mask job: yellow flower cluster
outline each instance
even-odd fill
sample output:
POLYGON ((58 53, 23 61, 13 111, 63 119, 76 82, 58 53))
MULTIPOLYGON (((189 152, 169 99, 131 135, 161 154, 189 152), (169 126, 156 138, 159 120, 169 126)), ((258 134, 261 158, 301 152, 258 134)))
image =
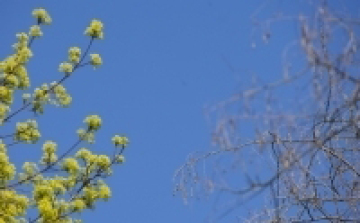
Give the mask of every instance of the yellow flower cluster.
POLYGON ((64 159, 64 160, 62 164, 62 168, 67 172, 70 174, 74 175, 75 174, 79 171, 80 167, 78 161, 76 159, 69 157, 71 158, 68 158, 64 159))
POLYGON ((75 212, 79 212, 84 209, 88 208, 82 198, 73 198, 67 201, 59 195, 65 195, 66 192, 75 187, 76 183, 73 177, 66 178, 66 177, 55 176, 55 177, 42 180, 34 183, 33 195, 32 199, 38 210, 41 217, 41 222, 47 223, 54 222, 63 223, 82 222, 79 220, 75 220, 69 217, 63 217, 75 212))
POLYGON ((123 136, 115 135, 112 139, 113 144, 114 142, 115 147, 117 147, 121 146, 126 147, 129 143, 129 141, 127 137, 123 136))
POLYGON ((111 164, 110 158, 106 155, 99 155, 96 160, 96 162, 97 166, 101 169, 104 169, 105 170, 109 168, 111 164))
POLYGON ((86 172, 83 174, 87 175, 92 171, 97 168, 100 168, 98 169, 109 171, 108 173, 111 173, 111 170, 109 169, 111 165, 111 161, 109 157, 106 155, 97 155, 92 153, 92 152, 85 148, 81 148, 76 154, 75 157, 79 159, 83 160, 86 166, 86 172))
POLYGON ((4 105, 8 105, 12 103, 13 101, 13 90, 8 87, 4 86, 0 86, 0 100, 4 105))
MULTIPOLYGON (((10 89, 25 89, 29 87, 30 85, 30 81, 27 72, 26 68, 22 64, 18 63, 18 65, 14 67, 13 71, 8 73, 4 73, 4 85, 10 89)), ((28 60, 32 54, 29 53, 32 51, 22 50, 21 54, 18 56, 19 60, 28 60)))
POLYGON ((0 138, 0 152, 6 152, 7 150, 6 144, 4 143, 3 142, 0 138))
MULTIPOLYGON (((42 114, 44 111, 44 106, 48 103, 50 102, 58 106, 66 107, 70 105, 72 101, 72 97, 68 94, 64 86, 55 82, 51 83, 49 88, 48 84, 43 84, 41 87, 35 88, 32 101, 33 107, 32 109, 34 112, 42 114)), ((26 103, 30 97, 30 95, 24 93, 23 98, 24 103, 26 103)))
POLYGON ((57 149, 57 145, 55 142, 51 141, 47 141, 43 144, 42 151, 43 149, 43 154, 41 159, 41 163, 43 164, 47 164, 48 165, 57 161, 58 160, 57 157, 56 153, 57 149))
POLYGON ((48 103, 50 101, 50 97, 48 93, 49 91, 49 87, 47 84, 43 84, 41 87, 35 88, 33 95, 33 99, 32 103, 33 107, 32 110, 37 113, 43 113, 44 109, 44 105, 48 103))
POLYGON ((6 146, 0 141, 1 150, 0 153, 0 185, 2 186, 6 185, 6 183, 14 178, 16 171, 15 165, 11 163, 8 156, 6 146))
MULTIPOLYGON (((21 179, 32 179, 27 181, 33 183, 33 194, 31 202, 24 196, 21 204, 16 206, 19 210, 11 213, 18 214, 22 214, 26 212, 29 203, 35 204, 41 217, 41 222, 78 222, 69 217, 60 220, 59 216, 66 216, 70 213, 81 212, 85 209, 93 208, 96 202, 100 200, 108 200, 111 196, 111 189, 101 180, 91 183, 87 183, 100 172, 105 173, 111 173, 110 167, 112 163, 109 157, 105 155, 96 155, 86 148, 82 148, 75 154, 75 158, 70 157, 64 159, 61 165, 62 169, 70 175, 66 176, 57 176, 45 178, 41 175, 35 163, 26 162, 23 166, 24 172, 21 179), (70 199, 66 199, 66 193, 72 190, 83 183, 83 189, 70 199), (82 160, 83 166, 81 166, 78 159, 82 160)), ((57 146, 55 142, 47 141, 43 145, 43 151, 50 154, 55 153, 57 146)), ((123 156, 121 155, 123 161, 123 156)), ((2 219, 0 218, 0 223, 2 219)))
MULTIPOLYGON (((46 179, 34 185, 33 195, 33 199, 38 209, 42 219, 42 222, 58 222, 59 217, 68 212, 70 208, 70 204, 63 200, 57 199, 57 195, 66 193, 66 189, 64 186, 62 181, 55 178, 53 179, 46 179)), ((69 222, 68 220, 64 222, 69 222)))
POLYGON ((91 59, 90 63, 95 67, 102 65, 102 60, 99 54, 90 54, 91 59))
MULTIPOLYGON (((1 216, 0 218, 0 222, 17 222, 19 216, 23 216, 28 208, 29 200, 26 196, 17 194, 16 191, 10 190, 0 190, 0 212, 1 216)), ((6 145, 0 140, 0 183, 1 187, 5 187, 9 181, 13 179, 16 173, 15 165, 10 162, 7 153, 6 145)))
MULTIPOLYGON (((28 51, 22 50, 21 55, 20 53, 18 59, 15 59, 15 58, 11 56, 6 59, 2 62, 0 62, 0 73, 3 72, 1 79, 3 80, 3 86, 12 92, 16 89, 26 89, 30 84, 26 69, 22 64, 17 62, 21 59, 22 60, 27 60, 30 56, 30 51, 28 51)), ((11 100, 1 100, 5 103, 12 103, 11 100)), ((11 95, 7 97, 11 98, 11 95)))
POLYGON ((84 200, 82 199, 75 199, 72 203, 72 207, 75 212, 79 212, 83 210, 84 209, 86 209, 86 205, 84 200))
POLYGON ((65 75, 69 76, 74 70, 78 65, 79 61, 80 63, 81 49, 78 47, 70 47, 68 51, 68 61, 67 61, 60 63, 59 67, 59 71, 65 73, 65 75))
POLYGON ((115 160, 115 162, 121 164, 125 162, 125 157, 122 155, 116 155, 115 160))
POLYGON ((0 190, 0 198, 1 196, 0 203, 0 215, 1 213, 0 221, 1 223, 20 222, 17 217, 26 215, 26 210, 27 210, 29 206, 29 200, 26 196, 17 194, 15 191, 11 190, 0 190))
POLYGON ((10 107, 6 105, 0 103, 0 125, 2 125, 3 121, 6 116, 6 115, 10 109, 10 107))
POLYGON ((59 218, 59 214, 57 209, 54 206, 52 200, 48 199, 40 199, 42 200, 38 201, 38 209, 45 223, 46 222, 54 222, 59 218))
POLYGON ((44 23, 45 24, 50 24, 52 21, 51 17, 49 15, 45 9, 41 8, 36 8, 38 9, 34 9, 32 13, 33 17, 34 17, 38 20, 38 24, 44 23))
POLYGON ((43 34, 39 25, 34 25, 30 27, 29 36, 34 37, 39 37, 43 35, 43 34))
POLYGON ((94 137, 95 139, 95 132, 100 129, 102 123, 101 118, 97 115, 89 115, 84 119, 84 123, 88 125, 87 126, 86 130, 81 128, 77 130, 77 133, 80 138, 90 143, 94 143, 95 142, 94 137))
POLYGON ((18 42, 12 45, 15 50, 28 49, 27 47, 28 45, 28 40, 29 38, 27 34, 23 32, 21 33, 16 34, 16 39, 17 37, 18 42))
POLYGON ((77 133, 80 139, 81 138, 83 140, 88 142, 89 143, 94 143, 95 141, 95 135, 93 131, 87 131, 84 129, 81 128, 77 130, 77 133))
POLYGON ((88 127, 89 130, 93 130, 94 131, 98 130, 101 126, 102 122, 101 118, 97 115, 90 115, 85 118, 84 123, 86 123, 88 127))
POLYGON ((10 110, 10 106, 13 102, 13 97, 15 90, 20 89, 25 89, 29 87, 30 83, 25 66, 26 64, 33 55, 31 51, 28 47, 28 38, 27 34, 23 33, 16 34, 17 42, 13 46, 15 53, 9 56, 0 62, 0 83, 2 83, 0 87, 0 124, 2 124, 3 120, 6 116, 7 112, 10 110))
POLYGON ((41 135, 38 129, 38 126, 36 121, 34 120, 28 120, 25 122, 18 122, 16 125, 15 140, 20 141, 27 143, 34 143, 39 139, 41 135))
POLYGON ((87 27, 85 31, 85 35, 91 36, 91 37, 99 39, 103 39, 104 36, 103 31, 103 23, 101 21, 94 19, 91 22, 89 27, 87 27))
POLYGON ((38 170, 38 169, 36 164, 32 162, 24 162, 24 163, 22 167, 22 168, 24 172, 22 175, 24 176, 24 178, 29 176, 33 176, 38 170))
MULTIPOLYGON (((111 190, 103 181, 99 180, 96 182, 90 184, 84 182, 87 182, 100 171, 110 170, 111 162, 109 157, 105 155, 96 155, 87 149, 83 148, 76 153, 75 158, 70 157, 63 160, 61 166, 69 175, 68 177, 62 176, 56 176, 52 178, 46 178, 40 177, 39 180, 33 181, 34 186, 33 191, 33 202, 36 206, 41 216, 42 222, 58 222, 59 217, 73 212, 80 212, 85 209, 93 208, 95 203, 100 199, 106 200, 111 197, 111 190), (82 191, 74 197, 68 201, 64 200, 60 195, 65 195, 67 191, 69 191, 76 187, 77 183, 85 183, 82 191), (82 168, 77 159, 81 159, 85 166, 82 168)), ((26 163, 23 168, 27 177, 35 175, 38 171, 36 165, 32 163, 26 163)), ((43 146, 43 150, 48 153, 52 153, 56 151, 56 144, 51 141, 47 141, 43 146)), ((66 222, 70 222, 71 218, 68 218, 66 222)))
POLYGON ((64 62, 59 65, 59 70, 60 72, 64 72, 66 75, 70 75, 73 70, 73 65, 71 63, 67 62, 64 62))
POLYGON ((69 50, 68 55, 69 53, 69 61, 76 63, 78 63, 80 61, 81 49, 78 47, 71 47, 69 50))
POLYGON ((89 150, 85 148, 80 148, 82 149, 78 150, 75 156, 77 158, 81 159, 87 163, 88 163, 92 162, 93 158, 93 154, 89 150))
POLYGON ((22 182, 20 183, 27 184, 31 184, 29 183, 36 184, 39 182, 42 182, 44 179, 42 175, 40 173, 39 175, 39 170, 37 164, 33 162, 24 162, 23 166, 22 167, 23 171, 22 173, 18 173, 18 180, 22 182))
POLYGON ((54 82, 50 85, 53 86, 55 86, 53 91, 55 95, 56 101, 53 102, 57 105, 60 105, 64 107, 66 107, 70 105, 72 101, 72 97, 68 94, 64 86, 60 84, 54 82))
POLYGON ((109 187, 103 182, 102 181, 98 181, 96 185, 92 186, 88 186, 84 188, 84 191, 81 197, 85 204, 88 208, 92 208, 95 202, 99 199, 107 200, 108 199, 111 197, 111 191, 109 187))

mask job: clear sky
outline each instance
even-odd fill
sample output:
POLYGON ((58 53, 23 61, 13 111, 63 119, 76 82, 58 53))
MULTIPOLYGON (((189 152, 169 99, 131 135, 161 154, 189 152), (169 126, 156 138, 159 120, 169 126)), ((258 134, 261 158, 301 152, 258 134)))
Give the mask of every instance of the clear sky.
MULTIPOLYGON (((173 183, 172 178, 175 170, 183 163, 190 152, 207 150, 211 145, 211 128, 204 115, 205 108, 227 98, 250 81, 253 74, 262 75, 265 81, 281 74, 281 53, 285 42, 293 41, 298 33, 298 26, 291 24, 285 28, 274 27, 272 40, 267 46, 261 39, 261 33, 257 32, 252 36, 253 26, 250 18, 259 8, 263 0, 173 0, 43 1, 36 0, 28 1, 11 1, 1 0, 0 5, 0 17, 2 24, 0 39, 0 53, 1 59, 9 54, 17 32, 27 31, 29 26, 34 23, 31 12, 36 7, 45 7, 52 17, 53 23, 43 29, 44 36, 33 44, 34 57, 28 65, 33 87, 62 78, 62 74, 57 71, 59 63, 67 59, 68 48, 74 46, 85 47, 89 40, 83 33, 90 20, 96 18, 103 20, 105 27, 105 39, 95 42, 91 52, 100 53, 104 62, 103 66, 95 71, 90 67, 86 67, 76 72, 65 84, 73 99, 72 107, 64 109, 47 106, 45 115, 38 118, 45 139, 56 140, 64 150, 76 140, 75 132, 82 124, 83 118, 89 114, 99 114, 103 119, 103 127, 97 135, 96 144, 90 146, 94 151, 112 153, 110 138, 116 133, 126 133, 132 142, 125 153, 127 161, 125 165, 115 167, 114 175, 107 180, 113 191, 113 196, 109 202, 99 202, 94 211, 86 211, 82 216, 85 222, 118 222, 125 223, 148 222, 202 222, 210 214, 211 206, 204 200, 187 206, 183 205, 181 198, 172 196, 173 183), (254 42, 257 48, 251 47, 254 42)), ((11 152, 11 159, 17 161, 40 158, 40 142, 38 147, 17 146, 11 152)), ((274 1, 278 3, 268 5, 270 12, 284 10, 289 13, 296 12, 300 4, 294 3, 283 6, 281 1, 274 1)), ((21 118, 30 117, 31 113, 24 113, 21 118)))

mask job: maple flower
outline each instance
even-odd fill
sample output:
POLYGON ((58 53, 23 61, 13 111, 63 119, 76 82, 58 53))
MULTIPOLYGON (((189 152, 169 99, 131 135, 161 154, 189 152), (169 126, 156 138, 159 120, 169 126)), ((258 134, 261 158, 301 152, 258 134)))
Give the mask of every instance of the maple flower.
POLYGON ((52 20, 51 18, 45 9, 41 8, 36 8, 38 9, 34 9, 32 13, 33 17, 37 19, 39 24, 43 23, 48 25, 49 24, 53 21, 52 20))
POLYGON ((103 39, 104 34, 103 33, 103 23, 100 21, 96 19, 93 19, 90 24, 86 29, 85 31, 85 35, 91 36, 91 37, 99 39, 103 39))
POLYGON ((60 72, 64 72, 66 75, 70 75, 70 74, 73 70, 73 66, 72 64, 67 62, 64 62, 59 65, 59 70, 60 72))
POLYGON ((34 25, 30 27, 29 35, 35 37, 39 37, 43 35, 43 34, 39 25, 34 25))
POLYGON ((95 67, 102 65, 102 60, 99 54, 90 54, 91 59, 90 63, 95 67))

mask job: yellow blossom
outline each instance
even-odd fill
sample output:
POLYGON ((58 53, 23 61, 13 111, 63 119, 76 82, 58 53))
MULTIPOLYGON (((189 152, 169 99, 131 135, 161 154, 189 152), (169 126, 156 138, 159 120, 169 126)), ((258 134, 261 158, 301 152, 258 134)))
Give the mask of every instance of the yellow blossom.
POLYGON ((102 60, 99 54, 90 54, 91 59, 90 63, 94 66, 96 66, 94 67, 98 66, 102 65, 102 60))
POLYGON ((90 26, 86 28, 85 32, 85 36, 86 35, 90 36, 94 38, 102 39, 104 35, 102 29, 103 31, 103 23, 101 21, 94 19, 93 19, 90 24, 90 26))
POLYGON ((19 64, 15 56, 13 55, 8 57, 4 60, 5 61, 0 62, 0 71, 3 71, 5 73, 10 73, 14 72, 14 70, 19 64))
POLYGON ((72 158, 68 158, 64 159, 64 160, 62 164, 62 168, 66 171, 67 171, 72 174, 73 174, 77 173, 80 168, 80 167, 76 159, 72 158))
POLYGON ((77 63, 81 60, 80 59, 81 51, 79 47, 71 47, 68 52, 69 56, 69 61, 77 63))
POLYGON ((94 141, 95 136, 93 131, 95 130, 87 131, 84 129, 81 128, 77 130, 77 133, 80 139, 84 140, 90 143, 94 143, 95 139, 94 141))
POLYGON ((73 70, 73 66, 72 64, 67 62, 62 62, 64 63, 61 63, 59 67, 59 71, 62 72, 66 73, 68 76, 73 70))
POLYGON ((4 104, 0 103, 0 125, 1 125, 3 120, 6 116, 8 112, 10 109, 10 107, 4 104))
POLYGON ((49 15, 45 9, 41 8, 38 8, 33 10, 32 15, 37 19, 39 24, 42 23, 46 24, 50 24, 52 21, 51 17, 49 15))
POLYGON ((36 164, 32 162, 24 162, 24 163, 22 167, 22 168, 24 172, 25 176, 31 176, 37 173, 38 172, 38 168, 36 164))
POLYGON ((16 172, 16 169, 14 165, 9 160, 6 150, 0 152, 0 185, 3 186, 7 183, 6 182, 13 179, 16 172))
POLYGON ((45 198, 52 198, 56 195, 54 195, 54 191, 52 187, 47 184, 46 185, 46 180, 45 183, 40 183, 35 185, 33 192, 33 196, 35 201, 37 202, 45 198))
POLYGON ((57 144, 55 142, 51 141, 46 141, 43 145, 43 147, 42 148, 44 152, 49 153, 54 153, 57 149, 57 144))
POLYGON ((55 221, 58 217, 58 213, 56 208, 53 205, 50 199, 43 199, 38 202, 38 209, 41 215, 44 220, 44 222, 55 222, 55 221))
POLYGON ((4 74, 5 78, 4 76, 4 84, 8 87, 12 89, 14 89, 18 87, 19 83, 18 78, 13 74, 4 74))
POLYGON ((15 140, 21 141, 27 143, 34 143, 39 139, 41 135, 39 131, 38 130, 37 124, 35 120, 28 120, 25 122, 18 122, 16 125, 15 140))
POLYGON ((36 88, 35 87, 34 94, 34 98, 37 100, 47 101, 48 99, 48 95, 47 93, 48 89, 36 88))
POLYGON ((26 42, 27 44, 28 39, 28 35, 26 33, 22 32, 17 34, 16 35, 16 36, 19 42, 26 42))
POLYGON ((10 105, 12 103, 13 99, 13 90, 8 87, 4 86, 0 86, 0 102, 5 103, 3 104, 10 105))
POLYGON ((86 208, 86 206, 85 202, 81 199, 76 199, 72 202, 73 210, 78 212, 86 208))
POLYGON ((125 157, 122 155, 116 155, 115 160, 116 163, 120 163, 121 164, 125 162, 125 157))
POLYGON ((86 117, 84 121, 88 126, 89 129, 92 130, 98 130, 101 126, 102 122, 100 117, 97 115, 90 115, 86 117))
POLYGON ((67 92, 64 86, 55 82, 54 82, 50 84, 53 87, 56 99, 57 100, 53 102, 57 105, 60 105, 64 107, 69 106, 71 104, 72 98, 67 92))
POLYGON ((34 25, 30 27, 29 35, 35 37, 39 37, 43 35, 43 34, 39 25, 34 25))
POLYGON ((21 50, 23 48, 27 48, 28 42, 29 37, 28 36, 26 33, 23 32, 21 33, 16 34, 16 37, 18 41, 17 43, 13 44, 13 48, 17 51, 21 50))
POLYGON ((121 146, 122 146, 126 147, 129 143, 129 141, 127 137, 123 136, 115 135, 112 139, 112 141, 116 147, 121 146))
POLYGON ((25 66, 21 65, 18 65, 15 70, 16 76, 18 77, 19 83, 18 88, 21 89, 25 89, 29 87, 30 85, 30 81, 25 66))
POLYGON ((42 150, 43 148, 43 155, 41 159, 41 163, 43 164, 47 164, 56 162, 57 160, 57 155, 55 153, 57 149, 57 144, 55 142, 51 141, 46 141, 43 145, 42 150))
MULTIPOLYGON (((1 221, 3 219, 1 218, 0 218, 0 222, 2 222, 6 223, 11 221, 9 220, 12 219, 11 222, 16 222, 13 217, 16 217, 24 215, 29 205, 29 200, 26 196, 17 194, 15 191, 11 190, 1 190, 0 193, 0 198, 1 196, 0 202, 1 212, 2 214, 6 213, 8 221, 1 221)), ((2 217, 4 217, 3 214, 2 217)))
POLYGON ((111 197, 111 191, 109 187, 107 185, 103 184, 99 187, 99 191, 98 194, 99 198, 105 199, 105 200, 111 197))
POLYGON ((90 186, 86 186, 83 191, 84 191, 83 193, 83 197, 84 201, 87 205, 91 207, 98 197, 98 193, 94 187, 90 186))
POLYGON ((17 49, 17 59, 18 63, 22 64, 28 62, 28 61, 33 55, 32 51, 26 46, 22 47, 17 49))
POLYGON ((5 153, 7 150, 6 144, 4 143, 3 142, 0 138, 0 152, 1 152, 5 153))
POLYGON ((98 156, 96 161, 98 166, 103 169, 105 169, 109 167, 111 163, 110 158, 108 156, 104 155, 100 155, 98 156))
POLYGON ((85 148, 81 148, 76 154, 75 156, 78 158, 85 159, 83 160, 88 160, 91 155, 92 155, 91 151, 89 151, 89 150, 85 148))

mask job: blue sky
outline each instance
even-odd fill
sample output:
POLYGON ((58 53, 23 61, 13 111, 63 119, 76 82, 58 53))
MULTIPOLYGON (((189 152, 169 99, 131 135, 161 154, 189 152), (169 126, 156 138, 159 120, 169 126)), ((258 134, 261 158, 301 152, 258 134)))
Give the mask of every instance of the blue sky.
MULTIPOLYGON (((112 153, 110 138, 116 133, 126 133, 131 140, 131 144, 125 153, 127 161, 125 165, 115 168, 115 174, 107 180, 113 191, 113 198, 108 203, 99 203, 95 211, 88 211, 81 216, 85 222, 120 222, 124 223, 147 222, 202 222, 209 215, 212 204, 204 200, 187 206, 183 205, 181 198, 172 196, 173 183, 172 178, 175 170, 183 163, 190 152, 207 150, 211 145, 211 127, 204 115, 205 108, 227 98, 241 87, 246 87, 254 74, 259 75, 265 80, 274 79, 281 71, 281 55, 284 43, 294 40, 298 32, 297 26, 292 23, 284 27, 274 27, 271 42, 267 45, 262 41, 260 32, 252 32, 254 28, 250 18, 264 0, 247 1, 243 0, 180 0, 64 1, 0 1, 0 17, 3 22, 0 50, 2 58, 9 54, 17 32, 26 31, 34 22, 30 12, 37 7, 45 7, 53 18, 53 24, 43 28, 44 36, 33 44, 34 57, 29 64, 29 70, 32 80, 32 87, 48 82, 60 79, 62 74, 57 71, 59 63, 67 59, 68 47, 77 46, 84 48, 89 40, 82 34, 91 19, 98 18, 105 23, 105 39, 95 42, 91 52, 100 53, 105 64, 95 71, 89 66, 78 71, 64 84, 73 97, 73 105, 67 109, 47 107, 45 115, 38 118, 44 139, 56 140, 63 149, 76 140, 75 132, 82 124, 83 118, 89 114, 99 114, 103 119, 103 127, 97 135, 96 144, 90 146, 94 151, 112 153), (252 48, 252 43, 256 44, 256 49, 252 48)), ((36 147, 18 146, 11 151, 11 158, 17 162, 29 159, 34 161, 40 157, 40 144, 36 147)), ((268 17, 270 12, 285 10, 290 14, 297 11, 301 5, 297 3, 284 5, 278 1, 274 1, 279 3, 267 5, 268 11, 264 10, 259 16, 268 17)), ((18 117, 26 119, 32 114, 25 113, 18 117)))

